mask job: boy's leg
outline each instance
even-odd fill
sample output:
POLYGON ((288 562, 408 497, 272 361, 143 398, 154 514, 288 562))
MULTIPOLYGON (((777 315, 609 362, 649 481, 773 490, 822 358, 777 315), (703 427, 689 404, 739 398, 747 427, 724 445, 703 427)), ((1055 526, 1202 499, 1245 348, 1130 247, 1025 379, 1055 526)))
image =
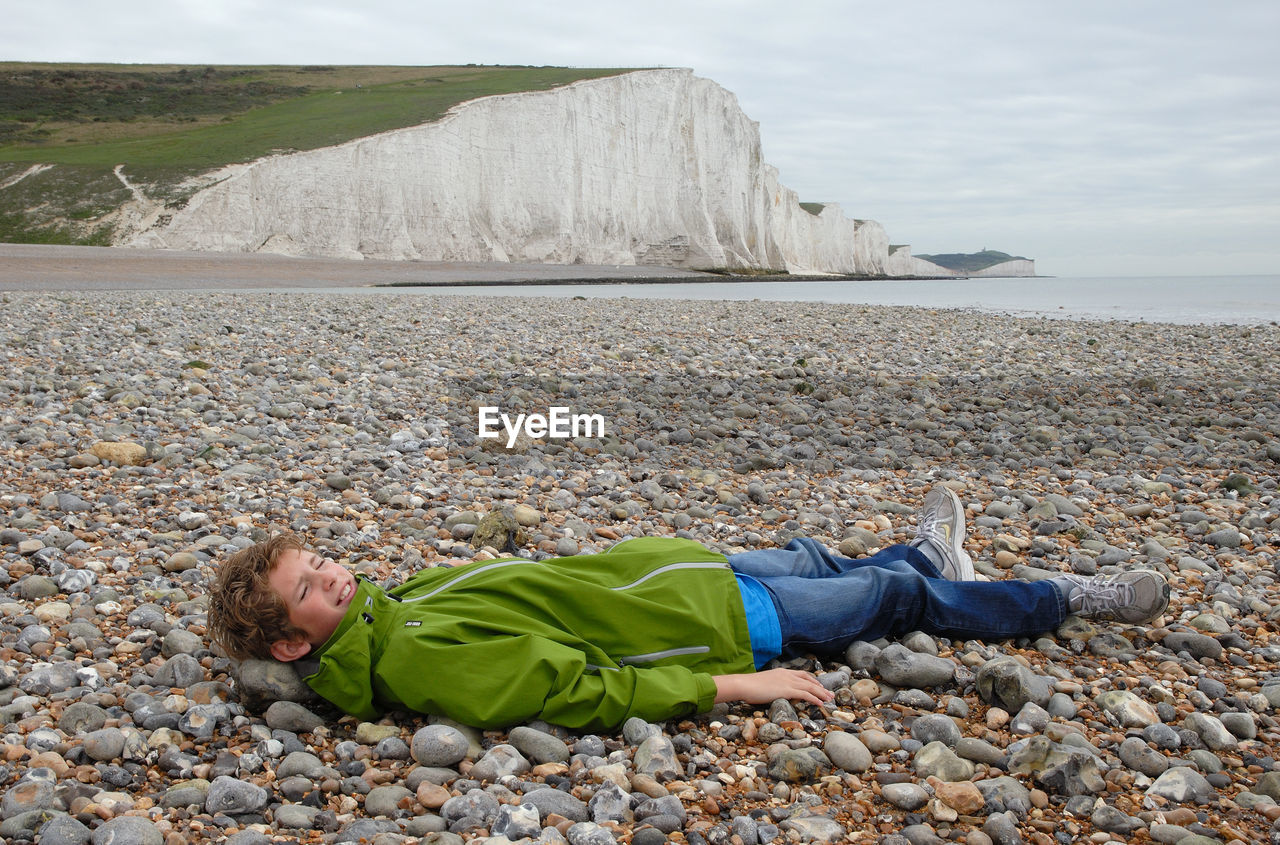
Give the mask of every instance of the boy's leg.
POLYGON ((974 565, 963 547, 965 534, 964 509, 955 493, 939 483, 928 494, 921 512, 915 539, 908 545, 919 552, 911 556, 898 547, 887 548, 870 558, 855 560, 834 555, 819 543, 807 538, 795 538, 783 549, 759 550, 730 556, 730 562, 736 571, 752 576, 789 575, 811 578, 825 578, 862 566, 887 566, 906 560, 914 568, 927 576, 962 581, 975 581, 974 565))
POLYGON ((916 572, 931 578, 942 578, 941 574, 927 556, 917 549, 903 545, 890 546, 867 558, 851 559, 836 555, 821 544, 809 538, 793 538, 783 549, 767 549, 744 552, 727 556, 731 567, 737 572, 759 578, 786 576, 814 579, 839 576, 846 572, 867 567, 885 568, 897 571, 916 572))
POLYGON ((885 551, 903 555, 898 561, 888 561, 888 565, 862 566, 822 580, 786 575, 757 577, 775 599, 785 653, 806 651, 839 652, 853 641, 900 636, 913 630, 960 639, 974 638, 999 639, 1036 634, 1057 628, 1068 615, 1068 605, 1063 586, 1047 581, 954 582, 922 573, 911 558, 921 554, 914 549, 893 547, 885 551))

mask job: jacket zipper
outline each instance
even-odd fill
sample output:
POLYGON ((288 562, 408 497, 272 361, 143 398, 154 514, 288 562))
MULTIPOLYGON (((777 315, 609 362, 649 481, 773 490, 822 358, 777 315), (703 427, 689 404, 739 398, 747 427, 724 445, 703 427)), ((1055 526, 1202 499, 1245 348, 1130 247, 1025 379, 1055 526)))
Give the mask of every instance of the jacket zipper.
POLYGON ((629 584, 611 588, 616 591, 628 590, 656 576, 670 571, 682 569, 726 569, 730 568, 727 563, 713 562, 687 562, 669 564, 655 569, 629 584))
POLYGON ((702 654, 710 652, 710 647, 704 645, 673 648, 644 654, 623 656, 617 659, 618 666, 603 666, 587 663, 586 668, 598 671, 608 670, 613 671, 619 671, 621 666, 649 663, 668 657, 693 654, 702 654))
MULTIPOLYGON (((476 568, 438 587, 430 592, 420 596, 401 599, 405 602, 414 602, 430 598, 454 585, 474 576, 479 575, 491 570, 508 566, 532 564, 537 565, 538 561, 520 560, 510 560, 497 562, 476 568)), ((628 584, 611 588, 616 591, 628 590, 656 576, 670 571, 682 569, 729 569, 728 563, 710 562, 689 562, 687 563, 675 563, 662 566, 628 584)))
POLYGON ((430 598, 454 585, 472 577, 494 569, 514 565, 537 564, 537 561, 521 560, 510 560, 497 562, 476 568, 451 580, 432 591, 424 595, 402 599, 406 603, 414 602, 430 598))
POLYGON ((625 656, 618 659, 619 665, 638 664, 652 662, 668 657, 682 655, 709 653, 710 646, 698 646, 680 647, 642 654, 625 656))

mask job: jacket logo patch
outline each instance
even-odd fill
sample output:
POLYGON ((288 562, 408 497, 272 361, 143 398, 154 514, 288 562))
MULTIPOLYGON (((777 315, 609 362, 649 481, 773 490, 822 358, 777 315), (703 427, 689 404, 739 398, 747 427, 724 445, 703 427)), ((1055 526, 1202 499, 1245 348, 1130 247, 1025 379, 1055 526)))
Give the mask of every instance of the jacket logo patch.
POLYGON ((421 620, 410 620, 405 623, 405 627, 417 627, 422 624, 421 620))

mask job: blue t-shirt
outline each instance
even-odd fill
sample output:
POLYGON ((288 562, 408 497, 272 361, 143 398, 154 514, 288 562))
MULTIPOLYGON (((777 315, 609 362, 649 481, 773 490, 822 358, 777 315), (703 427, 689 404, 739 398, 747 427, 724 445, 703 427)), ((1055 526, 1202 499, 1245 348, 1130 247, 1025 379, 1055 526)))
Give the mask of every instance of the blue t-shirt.
POLYGON ((781 630, 776 608, 767 589, 755 578, 739 573, 735 573, 747 619, 755 669, 760 669, 770 660, 781 654, 781 630))

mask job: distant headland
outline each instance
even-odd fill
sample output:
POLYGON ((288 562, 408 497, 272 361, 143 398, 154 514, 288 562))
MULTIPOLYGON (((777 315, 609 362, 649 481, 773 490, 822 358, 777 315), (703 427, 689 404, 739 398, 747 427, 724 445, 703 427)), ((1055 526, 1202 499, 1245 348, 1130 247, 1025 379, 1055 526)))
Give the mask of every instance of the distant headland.
POLYGON ((923 254, 915 256, 916 259, 927 262, 937 268, 935 275, 943 276, 948 275, 983 278, 988 277, 1032 277, 1036 275, 1034 260, 986 248, 976 253, 954 253, 927 255, 923 254))

